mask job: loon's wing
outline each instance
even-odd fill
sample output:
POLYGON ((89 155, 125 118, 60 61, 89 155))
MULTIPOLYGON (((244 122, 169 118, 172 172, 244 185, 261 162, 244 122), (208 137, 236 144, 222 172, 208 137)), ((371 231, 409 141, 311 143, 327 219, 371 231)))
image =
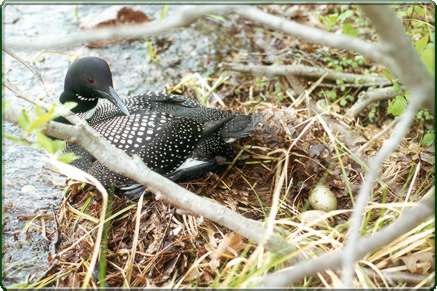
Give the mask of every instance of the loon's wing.
MULTIPOLYGON (((94 126, 95 129, 118 148, 123 150, 130 155, 135 154, 139 156, 145 163, 149 167, 153 170, 164 175, 175 171, 193 152, 202 137, 202 128, 201 124, 191 119, 174 117, 166 113, 147 111, 140 114, 134 114, 127 116, 118 116, 94 126)), ((89 168, 89 173, 93 175, 106 187, 119 184, 129 184, 134 182, 114 173, 97 161, 89 168)))
POLYGON ((125 101, 127 107, 136 108, 134 107, 140 106, 144 107, 151 103, 156 106, 154 103, 170 105, 176 105, 188 108, 197 108, 202 106, 195 100, 182 95, 176 94, 169 94, 163 91, 148 91, 144 93, 139 95, 126 98, 125 101))

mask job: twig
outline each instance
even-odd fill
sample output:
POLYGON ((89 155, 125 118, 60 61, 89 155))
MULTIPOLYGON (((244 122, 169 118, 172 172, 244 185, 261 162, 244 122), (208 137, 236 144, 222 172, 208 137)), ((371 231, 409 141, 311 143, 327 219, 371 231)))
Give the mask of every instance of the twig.
POLYGON ((142 208, 143 204, 144 192, 140 197, 140 198, 137 204, 136 218, 135 223, 135 227, 132 245, 131 252, 127 261, 125 269, 126 277, 125 286, 122 286, 129 288, 132 273, 133 265, 135 261, 136 249, 137 249, 139 232, 141 217, 142 208))
POLYGON ((320 67, 312 67, 298 64, 294 65, 272 65, 268 66, 264 65, 248 65, 233 63, 227 63, 222 66, 227 69, 240 72, 245 72, 255 74, 260 74, 274 76, 283 76, 292 75, 310 78, 319 78, 326 74, 325 79, 330 80, 340 80, 357 84, 363 86, 383 86, 391 84, 391 81, 383 77, 367 75, 361 75, 349 73, 342 73, 320 67))
POLYGON ((51 96, 51 95, 43 79, 41 74, 30 64, 29 63, 10 51, 9 49, 5 48, 2 50, 23 65, 30 71, 35 75, 41 84, 46 94, 46 96, 51 96))
POLYGON ((381 61, 386 58, 381 52, 378 46, 372 43, 368 42, 341 34, 336 34, 328 32, 315 28, 300 24, 299 23, 269 14, 253 6, 238 6, 233 9, 234 12, 246 18, 276 30, 284 32, 309 42, 316 43, 330 47, 355 51, 375 61, 381 61))
MULTIPOLYGON (((427 276, 418 274, 413 274, 406 272, 396 271, 398 272, 392 272, 384 270, 380 270, 385 279, 393 284, 394 280, 396 282, 406 282, 415 283, 415 284, 419 283, 427 278, 427 276)), ((379 277, 375 271, 371 269, 365 268, 361 269, 369 276, 371 276, 376 279, 379 277)))
POLYGON ((383 129, 373 136, 372 136, 370 140, 361 146, 356 150, 356 154, 362 155, 360 154, 370 145, 375 141, 382 137, 385 134, 399 121, 398 118, 397 118, 392 121, 384 128, 383 129))
POLYGON ((26 101, 36 106, 43 108, 41 103, 34 100, 26 96, 17 88, 7 80, 6 79, 3 83, 3 86, 8 89, 15 94, 16 97, 26 101))
MULTIPOLYGON (((358 239, 356 246, 356 257, 362 258, 369 252, 387 244, 409 230, 413 228, 426 219, 434 214, 434 201, 435 203, 434 186, 427 194, 425 198, 415 206, 404 211, 401 217, 391 224, 380 231, 369 237, 358 239)), ((313 259, 301 262, 292 267, 280 270, 280 271, 267 275, 259 279, 258 286, 263 287, 285 287, 290 285, 294 282, 307 276, 329 269, 335 269, 341 267, 342 259, 344 255, 344 247, 331 253, 325 254, 313 259)))
MULTIPOLYGON (((363 5, 362 8, 372 21, 385 46, 387 55, 392 57, 392 60, 386 62, 399 77, 402 82, 411 92, 410 102, 406 110, 400 118, 399 122, 395 127, 393 135, 388 139, 374 157, 368 162, 368 171, 359 192, 358 196, 351 219, 342 263, 343 265, 342 281, 345 288, 350 288, 352 284, 353 269, 356 258, 356 245, 360 236, 360 231, 363 218, 363 212, 368 202, 375 181, 382 167, 384 161, 398 146, 408 131, 417 111, 427 99, 434 98, 434 82, 427 72, 425 67, 418 56, 407 37, 401 23, 393 11, 386 6, 363 5)), ((432 107, 434 107, 434 101, 432 101, 432 107)))
POLYGON ((347 112, 346 115, 352 118, 354 118, 370 104, 377 101, 390 99, 390 98, 394 97, 400 93, 393 87, 387 87, 385 88, 381 88, 360 93, 357 101, 353 105, 347 112))
POLYGON ((218 14, 226 12, 231 7, 219 5, 215 5, 208 6, 188 6, 180 9, 172 15, 162 20, 158 20, 140 25, 122 25, 109 28, 103 28, 78 32, 68 35, 60 36, 60 35, 28 39, 6 38, 4 46, 9 49, 22 50, 50 49, 77 46, 85 43, 97 41, 108 40, 116 38, 135 38, 154 35, 169 31, 175 28, 189 25, 197 19, 210 13, 218 14))
POLYGON ((434 114, 435 93, 434 86, 435 80, 427 70, 405 32, 401 22, 397 17, 394 11, 387 5, 362 5, 361 8, 371 20, 374 26, 376 31, 380 37, 382 45, 381 48, 385 56, 382 60, 399 78, 403 86, 410 90, 417 88, 421 88, 423 94, 428 96, 426 103, 428 109, 434 114))

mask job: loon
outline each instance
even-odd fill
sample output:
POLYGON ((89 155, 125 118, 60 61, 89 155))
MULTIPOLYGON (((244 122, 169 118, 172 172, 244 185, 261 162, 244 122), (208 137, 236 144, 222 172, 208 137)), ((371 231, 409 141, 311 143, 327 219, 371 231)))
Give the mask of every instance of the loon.
MULTIPOLYGON (((119 97, 113 87, 112 74, 109 66, 105 60, 95 57, 85 57, 77 60, 70 65, 65 78, 64 90, 59 99, 60 103, 71 102, 78 104, 71 110, 87 121, 89 125, 115 146, 130 155, 139 155, 147 166, 158 173, 176 182, 189 181, 203 177, 207 172, 224 169, 223 161, 233 157, 234 153, 230 144, 236 140, 248 136, 261 121, 259 115, 245 115, 203 106, 196 101, 181 95, 150 91, 123 99, 119 97)), ((128 199, 136 199, 145 191, 144 186, 111 171, 78 145, 68 144, 66 150, 73 152, 81 158, 71 164, 96 177, 106 189, 115 185, 128 199)), ((54 121, 69 123, 62 116, 54 121)))

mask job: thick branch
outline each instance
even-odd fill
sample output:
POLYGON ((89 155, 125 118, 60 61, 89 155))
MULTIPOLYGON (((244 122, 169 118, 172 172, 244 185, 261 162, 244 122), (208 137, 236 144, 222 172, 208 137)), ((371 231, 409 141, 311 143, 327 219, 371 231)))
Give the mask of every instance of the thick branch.
MULTIPOLYGON (((75 116, 71 116, 67 119, 76 125, 74 126, 68 125, 56 122, 49 122, 45 128, 45 132, 53 137, 65 140, 69 142, 78 144, 89 152, 98 160, 107 167, 117 173, 148 187, 152 192, 165 198, 165 200, 179 208, 186 210, 209 219, 238 233, 250 240, 256 243, 265 243, 270 250, 281 254, 285 254, 295 250, 295 247, 276 234, 271 235, 266 242, 266 230, 260 222, 247 218, 210 199, 201 197, 187 190, 149 169, 138 156, 131 157, 121 150, 116 148, 82 120, 75 116)), ((4 116, 6 120, 17 123, 21 110, 11 107, 5 111, 4 116)))
POLYGON ((412 123, 419 108, 428 100, 432 97, 432 112, 434 108, 434 81, 428 74, 424 65, 415 51, 406 35, 401 23, 393 11, 388 6, 380 5, 376 6, 370 5, 365 5, 361 7, 371 19, 386 49, 385 53, 393 59, 387 63, 399 77, 404 86, 411 91, 411 95, 410 102, 404 114, 400 117, 400 121, 395 127, 393 135, 388 139, 377 153, 369 162, 368 171, 359 192, 357 200, 353 211, 343 258, 343 269, 342 280, 345 287, 351 287, 354 265, 357 258, 357 249, 356 245, 360 236, 360 232, 364 210, 368 202, 375 181, 381 170, 384 161, 398 146, 407 133, 412 123))
POLYGON ((229 64, 224 64, 224 68, 235 71, 256 74, 261 74, 271 76, 283 76, 292 75, 310 78, 315 78, 317 79, 326 74, 325 79, 334 81, 339 80, 365 86, 383 86, 391 84, 389 80, 385 78, 377 76, 352 74, 353 73, 343 73, 319 67, 313 67, 302 65, 272 65, 268 66, 262 65, 248 65, 231 63, 229 64))
MULTIPOLYGON (((363 238, 357 241, 356 248, 356 257, 361 258, 371 251, 386 245, 406 232, 410 230, 434 214, 434 204, 435 200, 434 187, 428 193, 427 197, 415 206, 404 211, 401 217, 391 224, 380 231, 369 237, 363 238)), ((291 285, 292 283, 305 277, 328 269, 336 269, 340 267, 345 252, 343 248, 334 252, 326 254, 316 258, 299 263, 292 267, 264 276, 259 282, 259 286, 270 287, 285 287, 291 285)))
POLYGON ((192 23, 197 19, 211 13, 224 13, 229 7, 220 5, 214 6, 208 6, 190 6, 181 8, 175 13, 162 20, 158 20, 142 25, 125 25, 108 28, 104 28, 74 33, 73 35, 43 37, 31 39, 5 39, 5 47, 9 49, 22 50, 29 50, 55 48, 60 48, 76 46, 90 42, 114 39, 115 38, 135 38, 154 35, 161 33, 166 32, 178 27, 186 26, 192 23))
POLYGON ((397 17, 394 11, 387 5, 362 5, 361 8, 371 20, 377 32, 381 39, 383 52, 385 56, 393 60, 386 63, 399 78, 402 84, 408 89, 413 90, 413 88, 422 88, 423 94, 427 96, 426 100, 428 109, 434 113, 435 93, 434 86, 435 82, 434 78, 430 75, 405 32, 401 22, 397 17))
POLYGON ((358 99, 348 111, 346 115, 352 118, 354 118, 366 108, 370 104, 374 102, 382 100, 386 100, 396 96, 399 92, 393 87, 388 87, 384 88, 381 88, 365 92, 363 92, 359 95, 358 99))

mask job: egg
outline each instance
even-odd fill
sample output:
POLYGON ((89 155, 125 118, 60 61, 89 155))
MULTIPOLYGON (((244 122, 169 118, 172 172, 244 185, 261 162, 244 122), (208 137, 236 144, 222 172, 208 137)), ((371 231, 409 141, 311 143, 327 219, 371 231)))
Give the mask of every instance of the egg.
POLYGON ((337 208, 337 199, 334 193, 327 187, 323 185, 317 185, 311 192, 309 196, 309 202, 312 208, 316 210, 329 211, 336 210, 337 208))

